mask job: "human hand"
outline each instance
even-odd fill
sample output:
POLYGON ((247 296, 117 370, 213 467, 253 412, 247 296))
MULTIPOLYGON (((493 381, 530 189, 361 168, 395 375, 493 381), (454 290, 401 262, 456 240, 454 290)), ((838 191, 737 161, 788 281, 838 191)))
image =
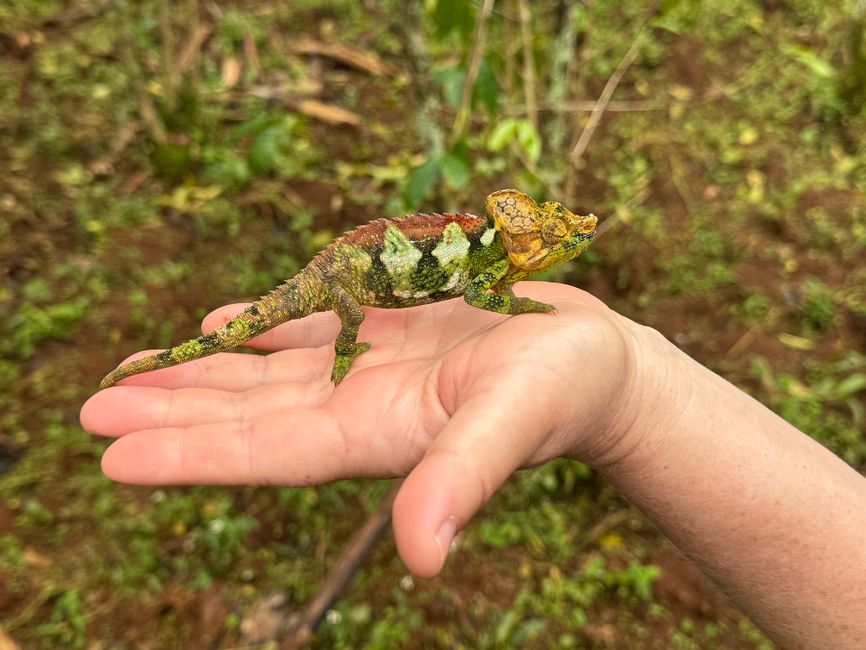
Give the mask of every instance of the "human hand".
MULTIPOLYGON (((567 285, 536 282, 517 285, 517 293, 557 305, 559 314, 528 314, 510 318, 473 308, 458 300, 401 310, 369 309, 358 339, 373 343, 370 351, 358 357, 349 376, 336 389, 328 379, 339 320, 331 311, 284 324, 248 343, 269 355, 222 353, 182 365, 131 377, 93 396, 82 408, 81 423, 91 433, 117 438, 104 454, 102 468, 111 479, 136 484, 273 484, 299 486, 358 476, 407 476, 393 508, 393 521, 398 550, 409 569, 421 577, 439 573, 454 534, 516 469, 566 455, 597 465, 615 461, 632 414, 634 361, 627 322, 590 295, 567 285)), ((228 305, 205 317, 202 328, 205 333, 227 321, 247 305, 228 305)))

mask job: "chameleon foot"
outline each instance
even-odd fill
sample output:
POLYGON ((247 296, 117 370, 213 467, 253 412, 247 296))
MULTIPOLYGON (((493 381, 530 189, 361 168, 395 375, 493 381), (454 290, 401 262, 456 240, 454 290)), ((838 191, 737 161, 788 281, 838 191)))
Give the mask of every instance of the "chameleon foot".
POLYGON ((345 378, 348 373, 355 358, 359 355, 367 351, 370 347, 370 343, 364 342, 354 343, 354 348, 349 353, 341 352, 337 352, 332 371, 331 379, 336 386, 345 378))
POLYGON ((511 314, 534 313, 548 313, 557 311, 556 305, 540 302, 529 298, 511 298, 511 314))

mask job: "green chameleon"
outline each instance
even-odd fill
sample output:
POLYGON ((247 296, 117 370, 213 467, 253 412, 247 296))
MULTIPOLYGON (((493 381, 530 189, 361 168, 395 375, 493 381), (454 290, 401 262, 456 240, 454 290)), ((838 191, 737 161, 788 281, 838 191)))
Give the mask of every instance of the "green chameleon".
POLYGON ((555 306, 515 295, 510 287, 519 280, 577 256, 588 247, 595 233, 596 216, 576 216, 559 203, 549 202, 539 205, 523 192, 507 188, 490 194, 486 200, 487 218, 466 214, 419 214, 391 220, 382 218, 360 226, 340 237, 318 254, 303 270, 214 331, 157 354, 122 365, 104 378, 99 387, 107 388, 126 377, 191 361, 234 347, 285 322, 322 311, 334 310, 343 325, 336 339, 332 381, 338 385, 347 374, 355 358, 369 349, 370 343, 357 342, 357 334, 365 315, 362 306, 404 308, 463 296, 468 305, 507 315, 554 311, 555 306))

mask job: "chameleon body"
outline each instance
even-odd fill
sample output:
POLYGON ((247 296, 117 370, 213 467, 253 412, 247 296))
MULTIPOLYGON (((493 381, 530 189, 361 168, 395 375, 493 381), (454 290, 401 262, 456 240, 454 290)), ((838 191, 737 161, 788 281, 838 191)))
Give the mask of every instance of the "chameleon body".
POLYGON ((521 279, 577 256, 588 247, 595 233, 596 216, 576 216, 559 203, 538 203, 517 190, 501 190, 486 197, 486 218, 468 214, 419 214, 396 219, 378 219, 342 235, 319 253, 305 268, 218 329, 160 353, 122 365, 104 378, 99 387, 107 388, 125 377, 180 364, 232 348, 285 322, 322 311, 334 310, 343 325, 336 339, 332 381, 337 385, 346 376, 355 358, 370 348, 369 343, 357 341, 358 330, 364 318, 363 306, 386 308, 410 307, 463 296, 468 304, 503 315, 553 311, 556 307, 527 298, 515 296, 510 286, 521 279))

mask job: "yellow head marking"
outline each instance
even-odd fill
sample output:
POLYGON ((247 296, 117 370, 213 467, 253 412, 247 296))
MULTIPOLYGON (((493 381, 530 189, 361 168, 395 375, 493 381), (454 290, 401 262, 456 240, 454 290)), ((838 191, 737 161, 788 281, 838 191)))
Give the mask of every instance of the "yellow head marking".
POLYGON ((527 195, 512 188, 491 193, 487 198, 486 209, 497 228, 501 231, 510 262, 519 269, 529 271, 538 271, 579 255, 589 244, 594 235, 597 219, 594 215, 580 216, 574 214, 559 203, 549 202, 539 205, 527 195))

